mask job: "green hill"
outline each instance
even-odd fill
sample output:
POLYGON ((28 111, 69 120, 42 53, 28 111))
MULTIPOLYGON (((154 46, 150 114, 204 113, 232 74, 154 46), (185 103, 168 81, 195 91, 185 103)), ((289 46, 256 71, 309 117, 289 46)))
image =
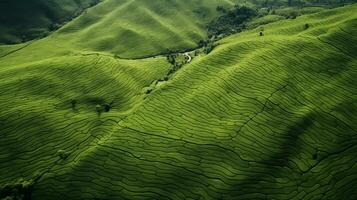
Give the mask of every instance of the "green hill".
MULTIPOLYGON (((0 3, 0 43, 8 44, 25 42, 32 39, 45 36, 67 22, 72 21, 56 33, 52 34, 52 42, 70 45, 70 49, 107 52, 123 58, 142 58, 164 53, 169 50, 174 51, 196 48, 199 41, 207 37, 206 25, 221 13, 215 9, 219 6, 230 9, 234 4, 245 5, 257 8, 263 7, 280 8, 288 5, 288 1, 283 0, 269 1, 262 0, 248 1, 239 0, 235 1, 231 0, 159 0, 155 1, 139 0, 106 0, 93 8, 87 10, 79 17, 71 21, 71 19, 87 8, 101 1, 97 0, 67 0, 63 1, 55 0, 47 1, 5 0, 0 3)), ((331 6, 356 1, 354 0, 331 0, 327 2, 313 1, 297 1, 293 0, 290 5, 297 6, 307 5, 316 6, 331 6)), ((278 9, 277 13, 284 16, 297 12, 288 9, 278 9)), ((299 9, 294 6, 293 10, 299 9)))
POLYGON ((120 0, 108 0, 100 4, 66 26, 53 36, 58 43, 67 43, 76 48, 81 50, 94 51, 102 51, 114 54, 126 58, 131 58, 144 57, 165 52, 169 49, 174 50, 178 50, 196 47, 198 41, 206 37, 206 24, 217 15, 216 8, 219 5, 224 5, 228 4, 233 5, 231 1, 213 0, 208 1, 196 0, 172 1, 162 0, 154 1, 138 0, 132 1, 120 0))
POLYGON ((95 4, 99 1, 97 0, 2 0, 0 3, 0 43, 10 44, 13 43, 18 43, 46 35, 50 31, 56 29, 60 24, 70 20, 81 12, 86 8, 95 4))
POLYGON ((16 45, 0 46, 0 180, 0 198, 29 199, 356 199, 357 177, 357 95, 356 81, 357 71, 357 4, 278 21, 216 41, 216 46, 210 54, 199 53, 191 62, 174 72, 164 56, 148 57, 161 54, 169 49, 179 50, 197 47, 197 41, 206 37, 205 24, 217 16, 216 7, 222 5, 232 6, 235 2, 214 0, 153 1, 136 0, 130 1, 107 0, 99 4, 46 38, 16 45))

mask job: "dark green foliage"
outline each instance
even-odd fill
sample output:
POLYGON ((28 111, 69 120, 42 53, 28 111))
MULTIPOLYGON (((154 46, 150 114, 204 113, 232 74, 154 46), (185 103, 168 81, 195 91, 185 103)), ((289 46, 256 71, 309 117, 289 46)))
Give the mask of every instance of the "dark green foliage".
POLYGON ((208 34, 211 38, 211 36, 216 36, 222 34, 229 34, 241 31, 243 28, 244 30, 244 25, 248 20, 257 15, 257 12, 253 9, 245 6, 239 7, 241 6, 235 6, 234 9, 228 11, 215 20, 208 24, 208 34))
POLYGON ((95 109, 98 116, 100 116, 103 111, 103 110, 102 106, 98 104, 99 105, 96 105, 95 109))
POLYGON ((176 54, 171 53, 167 55, 167 60, 170 64, 175 65, 176 61, 176 54))
POLYGON ((207 46, 209 42, 209 40, 200 40, 197 44, 199 45, 197 46, 201 48, 207 46))
POLYGON ((1 188, 0 189, 0 199, 13 200, 30 200, 31 198, 33 187, 32 183, 18 183, 20 184, 10 185, 6 185, 5 187, 1 188))
POLYGON ((309 24, 307 23, 304 25, 304 29, 307 30, 309 28, 309 24))
POLYGON ((72 110, 76 110, 76 106, 77 102, 76 100, 71 100, 71 106, 72 110))
POLYGON ((100 116, 102 112, 110 112, 110 111, 113 107, 113 102, 109 103, 105 103, 104 101, 100 103, 95 106, 96 114, 97 112, 98 116, 100 116))
POLYGON ((288 6, 292 6, 292 0, 288 0, 288 6))
POLYGON ((146 87, 144 92, 145 94, 149 94, 154 90, 152 88, 148 87, 147 89, 146 87))
POLYGON ((60 158, 60 159, 64 160, 67 159, 70 154, 70 153, 63 150, 59 150, 57 153, 60 158))
POLYGON ((217 6, 216 8, 217 12, 225 13, 228 11, 222 6, 217 6))
POLYGON ((112 107, 111 104, 105 103, 103 106, 105 112, 109 112, 112 107))
POLYGON ((56 30, 60 28, 61 26, 61 24, 57 23, 52 23, 54 24, 50 24, 49 28, 48 28, 50 32, 51 30, 51 32, 56 30))
MULTIPOLYGON (((211 40, 201 40, 198 42, 198 46, 201 48, 203 48, 203 52, 207 54, 211 52, 214 48, 214 41, 210 39, 211 40)), ((196 51, 195 54, 196 56, 196 51)))
MULTIPOLYGON (((273 0, 266 0, 264 1, 260 1, 262 2, 261 5, 266 7, 269 6, 312 6, 332 6, 341 5, 353 2, 356 2, 356 0, 285 0, 281 1, 273 0)), ((258 4, 257 2, 254 4, 258 4)))
POLYGON ((213 42, 211 42, 207 44, 204 48, 204 52, 205 54, 209 54, 214 48, 214 46, 213 42))
POLYGON ((298 15, 298 13, 294 12, 292 12, 290 16, 286 18, 296 19, 296 18, 298 15))
POLYGON ((313 160, 317 160, 317 153, 314 153, 313 156, 313 160))

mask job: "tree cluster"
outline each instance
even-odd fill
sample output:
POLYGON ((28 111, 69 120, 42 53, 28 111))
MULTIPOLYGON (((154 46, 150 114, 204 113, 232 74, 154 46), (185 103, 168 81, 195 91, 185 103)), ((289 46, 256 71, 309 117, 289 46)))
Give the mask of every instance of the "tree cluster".
POLYGON ((5 187, 1 188, 0 189, 0 199, 9 200, 24 200, 31 199, 32 189, 33 191, 33 185, 32 181, 24 181, 24 182, 12 185, 6 185, 5 187))
POLYGON ((210 37, 215 36, 217 36, 221 34, 229 34, 233 33, 238 32, 245 28, 245 24, 248 20, 257 15, 257 11, 253 9, 245 6, 236 6, 231 10, 227 11, 218 18, 210 23, 208 25, 208 34, 210 37))
POLYGON ((98 116, 100 116, 102 112, 109 112, 112 108, 113 104, 112 106, 113 103, 114 102, 110 103, 97 104, 95 108, 96 110, 96 114, 97 112, 98 116))

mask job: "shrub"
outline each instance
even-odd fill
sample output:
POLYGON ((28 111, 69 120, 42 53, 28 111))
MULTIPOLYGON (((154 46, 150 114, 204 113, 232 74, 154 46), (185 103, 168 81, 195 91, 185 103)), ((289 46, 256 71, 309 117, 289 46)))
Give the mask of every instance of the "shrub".
POLYGON ((75 100, 71 100, 71 106, 72 110, 75 110, 76 108, 77 101, 75 100))
POLYGON ((145 89, 144 87, 144 93, 146 94, 150 94, 153 90, 154 89, 150 87, 146 87, 145 89))
POLYGON ((176 55, 171 53, 167 55, 167 60, 170 64, 174 65, 176 62, 176 55))
POLYGON ((226 13, 228 11, 222 6, 217 6, 216 9, 216 11, 223 13, 226 13))
POLYGON ((107 103, 106 102, 103 106, 105 112, 109 112, 112 107, 112 105, 107 103))
POLYGON ((205 54, 209 54, 214 48, 214 45, 211 43, 204 48, 204 52, 205 54))
POLYGON ((207 45, 207 41, 203 40, 200 40, 198 43, 198 45, 199 47, 203 47, 207 45))
POLYGON ((5 187, 1 188, 0 189, 0 199, 15 200, 31 199, 31 195, 33 188, 33 182, 32 180, 30 181, 25 181, 12 185, 6 185, 5 187))
POLYGON ((69 157, 70 153, 65 151, 66 150, 58 150, 57 153, 59 157, 63 160, 67 159, 69 157))
POLYGON ((96 112, 98 115, 99 116, 100 116, 103 110, 102 106, 98 104, 97 104, 95 108, 96 112))

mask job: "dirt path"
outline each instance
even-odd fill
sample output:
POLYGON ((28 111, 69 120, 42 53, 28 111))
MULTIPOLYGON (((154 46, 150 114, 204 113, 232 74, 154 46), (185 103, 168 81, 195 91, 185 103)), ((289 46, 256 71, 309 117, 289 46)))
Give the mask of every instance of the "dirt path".
POLYGON ((186 56, 188 58, 187 63, 190 63, 192 59, 192 58, 187 51, 185 54, 184 52, 184 56, 186 56))

